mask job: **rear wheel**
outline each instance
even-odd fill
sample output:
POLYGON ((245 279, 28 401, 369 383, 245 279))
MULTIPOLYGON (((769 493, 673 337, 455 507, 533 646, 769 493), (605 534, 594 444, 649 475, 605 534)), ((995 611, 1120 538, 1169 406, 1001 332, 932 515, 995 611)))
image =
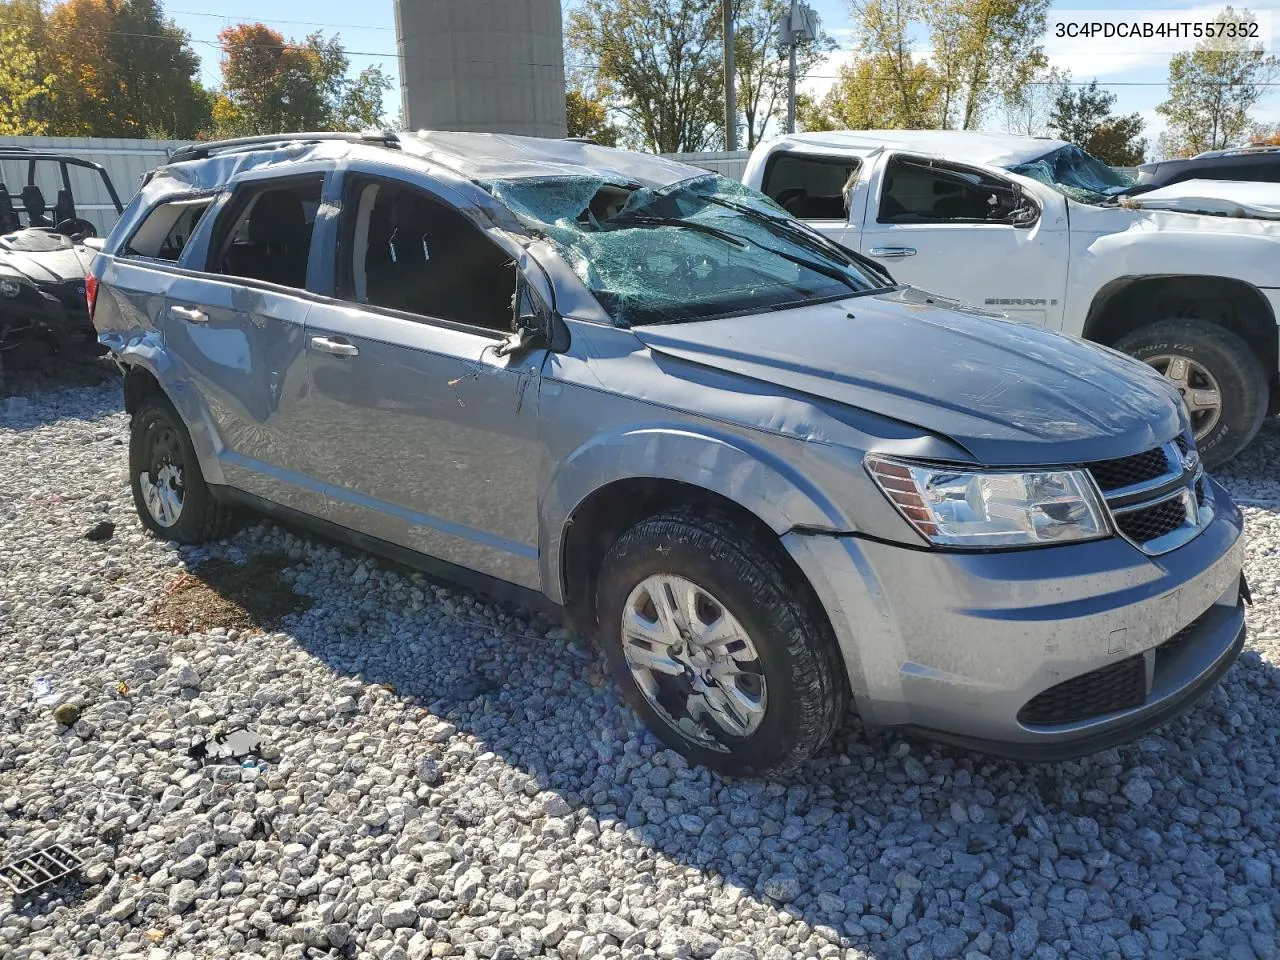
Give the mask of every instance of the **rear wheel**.
POLYGON ((135 505, 143 525, 161 538, 185 544, 196 544, 224 538, 234 526, 234 512, 216 500, 204 479, 188 432, 179 415, 165 398, 154 395, 144 399, 132 418, 130 440, 130 476, 135 505))
POLYGON ((1182 396, 1202 459, 1208 467, 1218 466, 1237 454, 1255 436, 1265 417, 1269 399, 1268 378, 1262 365, 1247 343, 1227 329, 1198 320, 1162 320, 1126 335, 1114 347, 1149 364, 1173 384, 1182 396))
POLYGON ((600 572, 597 604, 601 635, 612 674, 632 708, 666 744, 696 762, 730 774, 777 776, 792 771, 826 744, 842 718, 848 699, 848 686, 838 648, 822 609, 767 550, 740 532, 730 520, 679 512, 644 520, 619 538, 607 553, 600 572))

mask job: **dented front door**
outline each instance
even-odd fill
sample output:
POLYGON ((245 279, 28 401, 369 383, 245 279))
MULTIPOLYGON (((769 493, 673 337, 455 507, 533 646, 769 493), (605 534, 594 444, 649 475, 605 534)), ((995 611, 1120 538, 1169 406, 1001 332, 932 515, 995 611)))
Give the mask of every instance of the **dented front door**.
POLYGON ((308 383, 307 435, 314 438, 311 467, 329 486, 328 519, 380 539, 525 586, 537 587, 538 380, 545 350, 500 358, 494 353, 500 337, 334 303, 314 304, 306 323, 308 383))

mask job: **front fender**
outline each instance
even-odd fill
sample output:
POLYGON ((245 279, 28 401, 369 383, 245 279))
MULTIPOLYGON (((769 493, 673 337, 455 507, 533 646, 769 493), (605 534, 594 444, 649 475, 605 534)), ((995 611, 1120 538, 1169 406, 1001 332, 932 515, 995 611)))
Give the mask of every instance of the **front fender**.
POLYGON ((1215 217, 1156 211, 1141 212, 1111 208, 1102 209, 1073 204, 1072 209, 1072 242, 1067 317, 1063 331, 1077 335, 1084 330, 1096 294, 1116 281, 1132 277, 1218 277, 1238 281, 1258 290, 1280 286, 1280 275, 1275 266, 1280 250, 1280 225, 1272 221, 1215 217))
POLYGON ((851 525, 838 508, 775 451, 729 432, 667 424, 630 427, 597 435, 563 459, 551 479, 541 505, 540 542, 541 579, 548 596, 558 604, 564 601, 560 574, 566 526, 579 506, 594 492, 614 482, 631 479, 659 479, 681 482, 718 494, 750 511, 779 535, 797 527, 825 531, 846 531, 851 525))

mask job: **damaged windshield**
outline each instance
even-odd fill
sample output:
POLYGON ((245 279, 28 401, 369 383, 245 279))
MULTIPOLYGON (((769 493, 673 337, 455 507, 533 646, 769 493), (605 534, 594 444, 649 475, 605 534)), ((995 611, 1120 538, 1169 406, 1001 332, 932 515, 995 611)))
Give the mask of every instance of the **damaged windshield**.
POLYGON ((530 227, 553 242, 617 325, 626 326, 702 320, 839 299, 889 287, 893 281, 875 267, 804 226, 763 195, 717 175, 707 174, 657 189, 588 175, 491 181, 482 185, 530 227))
POLYGON ((1010 172, 1032 178, 1051 187, 1070 198, 1084 203, 1097 204, 1126 193, 1134 186, 1135 180, 1111 167, 1074 145, 1069 144, 1059 148, 1035 160, 1006 167, 1010 172))

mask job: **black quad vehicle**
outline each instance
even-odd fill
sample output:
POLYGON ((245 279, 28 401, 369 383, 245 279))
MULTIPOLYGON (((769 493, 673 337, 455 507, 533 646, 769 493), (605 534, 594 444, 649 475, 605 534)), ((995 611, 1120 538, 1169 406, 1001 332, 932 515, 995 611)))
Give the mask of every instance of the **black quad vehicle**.
POLYGON ((77 157, 0 145, 0 357, 6 359, 96 349, 96 336, 89 321, 85 292, 85 277, 96 250, 86 244, 99 232, 93 223, 77 214, 73 184, 99 179, 117 217, 124 208, 104 167, 77 157), (52 206, 45 193, 54 192, 52 206))

